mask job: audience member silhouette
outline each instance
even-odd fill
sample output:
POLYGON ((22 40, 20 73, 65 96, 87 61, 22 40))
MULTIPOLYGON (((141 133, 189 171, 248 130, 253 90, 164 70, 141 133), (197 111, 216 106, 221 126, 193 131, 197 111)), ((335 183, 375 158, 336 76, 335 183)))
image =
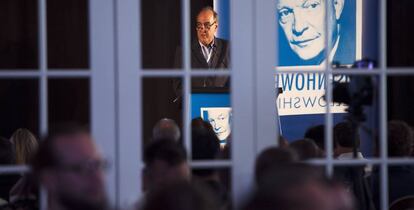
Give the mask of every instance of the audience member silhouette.
POLYGON ((314 141, 307 139, 301 139, 295 141, 290 144, 290 148, 292 148, 298 154, 299 158, 299 160, 307 160, 317 158, 321 158, 322 156, 322 152, 319 148, 314 141))
POLYGON ((187 156, 184 148, 179 144, 169 139, 159 139, 159 140, 151 142, 147 146, 144 151, 144 158, 145 166, 143 172, 143 190, 147 192, 163 187, 166 184, 178 181, 185 180, 189 181, 191 176, 190 169, 187 162, 187 156))
POLYGON ((218 210, 219 208, 211 193, 208 189, 196 184, 187 182, 176 182, 167 184, 163 187, 153 191, 148 194, 144 203, 140 210, 218 210))
MULTIPOLYGON (((15 164, 15 154, 14 149, 12 144, 8 139, 1 137, 0 138, 0 165, 11 165, 15 164)), ((20 177, 19 175, 9 174, 1 174, 0 179, 0 200, 3 200, 7 202, 9 201, 9 193, 14 184, 17 182, 20 177)))
POLYGON ((38 148, 38 142, 36 138, 29 130, 24 128, 20 128, 15 131, 12 135, 10 139, 14 145, 16 153, 16 164, 29 164, 31 161, 38 148))
MULTIPOLYGON (((343 183, 354 195, 356 199, 356 204, 359 210, 371 210, 375 209, 373 201, 373 197, 370 184, 368 180, 370 174, 366 174, 371 172, 370 168, 364 165, 358 166, 338 166, 334 168, 334 177, 343 183)), ((353 159, 356 154, 356 159, 363 159, 362 153, 359 150, 359 135, 357 130, 353 127, 351 123, 347 121, 336 124, 334 130, 334 152, 337 159, 345 160, 348 159, 353 159), (353 152, 353 147, 357 148, 357 153, 355 154, 353 152)))
POLYGON ((155 125, 152 132, 153 132, 152 138, 153 140, 166 139, 170 139, 179 142, 181 135, 180 129, 174 120, 168 118, 164 118, 160 120, 159 120, 155 125))
MULTIPOLYGON (((407 196, 414 195, 414 165, 389 165, 388 168, 388 190, 389 202, 390 204, 401 198, 407 196)), ((388 153, 389 157, 408 157, 411 155, 411 151, 413 142, 413 134, 411 129, 408 124, 402 121, 390 121, 388 124, 388 153)), ((373 191, 374 200, 376 205, 379 206, 380 178, 379 168, 376 168, 373 173, 372 177, 373 191)))
POLYGON ((80 126, 66 124, 68 125, 61 125, 51 131, 49 136, 41 142, 38 152, 33 163, 33 168, 35 175, 48 192, 48 204, 49 210, 65 210, 69 209, 86 210, 103 210, 108 208, 104 184, 104 175, 103 170, 107 166, 96 146, 88 130, 80 126))
POLYGON ((262 181, 262 177, 263 177, 270 171, 272 171, 273 167, 277 167, 278 165, 291 164, 300 160, 297 153, 293 150, 289 148, 272 147, 268 147, 268 148, 264 150, 260 153, 256 159, 255 168, 255 179, 257 184, 260 184, 262 181))
POLYGON ((324 125, 320 124, 322 125, 317 125, 313 127, 310 127, 305 133, 304 138, 309 139, 315 142, 316 144, 325 155, 325 136, 324 125))
POLYGON ((266 175, 262 176, 262 182, 244 206, 242 210, 271 210, 275 209, 292 210, 322 210, 345 209, 350 209, 345 207, 352 206, 352 199, 349 194, 343 194, 349 198, 340 200, 342 201, 338 203, 339 196, 343 191, 333 193, 334 189, 330 183, 325 177, 322 169, 317 167, 304 164, 295 163, 291 164, 278 165, 272 168, 272 170, 266 172, 266 175), (345 205, 343 201, 347 202, 345 205))
MULTIPOLYGON (((192 120, 192 158, 195 160, 213 160, 219 158, 220 146, 220 142, 212 127, 209 122, 207 122, 200 118, 196 118, 192 120)), ((215 169, 194 169, 193 172, 194 178, 206 184, 206 187, 208 187, 219 201, 220 206, 227 206, 228 202, 228 196, 227 191, 222 183, 219 171, 215 169)))

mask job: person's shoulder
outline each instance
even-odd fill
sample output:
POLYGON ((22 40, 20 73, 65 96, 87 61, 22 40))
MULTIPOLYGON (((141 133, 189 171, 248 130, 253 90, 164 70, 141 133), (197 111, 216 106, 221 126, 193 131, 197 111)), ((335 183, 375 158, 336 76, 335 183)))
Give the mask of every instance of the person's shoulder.
POLYGON ((220 43, 224 45, 228 45, 229 41, 225 39, 219 38, 216 37, 215 40, 216 43, 220 43))

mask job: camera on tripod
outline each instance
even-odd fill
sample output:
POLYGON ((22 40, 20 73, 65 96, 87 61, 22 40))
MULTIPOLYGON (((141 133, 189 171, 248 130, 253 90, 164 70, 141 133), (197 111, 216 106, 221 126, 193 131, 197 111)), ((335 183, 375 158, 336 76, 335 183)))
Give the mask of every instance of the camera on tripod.
MULTIPOLYGON (((361 122, 365 121, 365 117, 363 113, 363 106, 370 106, 373 102, 375 81, 369 76, 351 75, 346 82, 338 81, 333 83, 333 102, 342 103, 348 105, 347 111, 354 119, 361 122)), ((364 60, 356 61, 352 66, 352 68, 370 70, 374 69, 376 65, 374 61, 367 59, 362 59, 364 60)))

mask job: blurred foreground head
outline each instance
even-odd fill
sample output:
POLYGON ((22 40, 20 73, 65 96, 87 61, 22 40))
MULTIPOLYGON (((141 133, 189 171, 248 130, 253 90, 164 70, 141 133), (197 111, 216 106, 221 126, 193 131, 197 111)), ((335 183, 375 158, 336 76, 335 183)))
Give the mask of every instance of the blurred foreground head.
POLYGON ((95 144, 89 132, 86 128, 76 125, 61 125, 51 132, 49 136, 44 140, 41 143, 33 165, 34 172, 40 182, 48 190, 48 199, 49 209, 67 209, 90 210, 107 209, 107 204, 106 194, 104 188, 104 176, 103 169, 105 169, 106 165, 97 149, 95 144))
POLYGON ((186 182, 175 182, 167 185, 154 191, 149 193, 142 210, 214 210, 219 209, 217 203, 209 190, 202 185, 186 182))
POLYGON ((354 210, 353 197, 346 191, 344 187, 338 184, 334 184, 325 178, 324 171, 317 167, 309 165, 296 163, 290 164, 280 164, 270 169, 263 174, 256 190, 244 206, 243 210, 274 210, 274 209, 289 210, 354 210))
POLYGON ((151 191, 155 189, 160 188, 167 184, 177 182, 175 181, 190 180, 190 170, 187 162, 187 158, 185 150, 181 145, 169 139, 161 139, 156 141, 151 142, 145 149, 144 154, 144 158, 145 166, 143 175, 144 181, 144 191, 151 191))

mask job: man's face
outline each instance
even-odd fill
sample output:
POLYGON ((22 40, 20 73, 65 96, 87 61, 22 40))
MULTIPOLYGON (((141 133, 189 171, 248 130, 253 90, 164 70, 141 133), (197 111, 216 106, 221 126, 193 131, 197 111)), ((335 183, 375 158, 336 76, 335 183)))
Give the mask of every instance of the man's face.
POLYGON ((214 15, 212 11, 206 10, 208 11, 203 11, 198 14, 197 19, 196 27, 197 35, 198 40, 204 45, 206 45, 210 44, 213 40, 218 27, 216 20, 214 19, 214 15))
POLYGON ((91 138, 88 134, 77 134, 65 137, 59 137, 54 145, 55 153, 59 160, 59 165, 51 172, 52 184, 50 188, 51 192, 62 205, 69 207, 80 209, 86 208, 93 209, 103 208, 106 204, 106 196, 104 188, 104 176, 102 168, 103 161, 94 144, 91 138))
POLYGON ((337 4, 335 0, 334 6, 331 8, 336 10, 335 12, 331 12, 327 20, 326 18, 325 9, 325 0, 280 0, 277 6, 280 27, 282 27, 291 48, 301 59, 306 60, 312 59, 321 53, 325 47, 325 19, 330 22, 329 33, 333 41, 335 41, 333 35, 336 31, 337 19, 339 19, 343 4, 337 4))
POLYGON ((228 109, 211 109, 213 110, 208 110, 208 120, 212 126, 217 136, 220 140, 225 140, 229 136, 231 132, 230 121, 230 110, 228 109))

